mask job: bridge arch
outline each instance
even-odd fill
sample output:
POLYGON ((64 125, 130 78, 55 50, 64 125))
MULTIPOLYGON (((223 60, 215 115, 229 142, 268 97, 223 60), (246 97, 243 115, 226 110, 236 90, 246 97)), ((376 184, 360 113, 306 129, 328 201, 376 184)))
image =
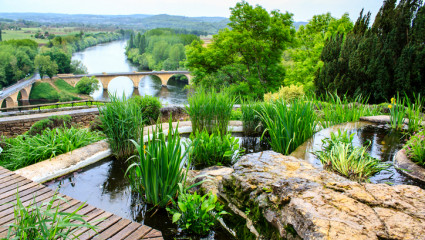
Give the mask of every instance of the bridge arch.
POLYGON ((8 96, 9 97, 5 98, 1 104, 1 108, 7 107, 5 108, 14 107, 17 105, 13 99, 12 97, 8 96))
POLYGON ((188 84, 190 84, 191 76, 190 74, 175 73, 173 74, 159 74, 157 75, 161 80, 163 86, 167 86, 168 84, 168 82, 172 77, 177 76, 185 76, 187 78, 188 84))
POLYGON ((19 91, 21 98, 19 99, 16 100, 27 101, 29 100, 29 94, 25 88, 24 88, 19 91))
POLYGON ((118 96, 122 96, 122 92, 118 92, 115 90, 113 90, 119 86, 121 87, 124 86, 124 94, 128 97, 129 97, 133 94, 135 83, 132 79, 126 76, 116 76, 109 81, 106 90, 107 88, 108 93, 115 94, 118 96))

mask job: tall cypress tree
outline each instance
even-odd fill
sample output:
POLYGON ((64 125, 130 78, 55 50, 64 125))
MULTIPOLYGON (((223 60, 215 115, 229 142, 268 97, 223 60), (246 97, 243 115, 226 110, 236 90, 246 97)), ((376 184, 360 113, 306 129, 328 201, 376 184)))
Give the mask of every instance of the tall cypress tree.
POLYGON ((0 41, 2 41, 2 29, 0 29, 0 41))

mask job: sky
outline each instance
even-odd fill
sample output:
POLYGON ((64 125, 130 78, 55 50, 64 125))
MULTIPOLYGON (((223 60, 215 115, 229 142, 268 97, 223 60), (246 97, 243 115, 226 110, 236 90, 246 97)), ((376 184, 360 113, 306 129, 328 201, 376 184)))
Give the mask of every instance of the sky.
MULTIPOLYGON (((229 17, 230 13, 229 8, 235 6, 238 0, 136 0, 0 0, 0 12, 29 12, 52 13, 85 14, 112 14, 116 15, 139 14, 163 14, 187 16, 191 17, 202 16, 211 16, 229 17)), ((352 20, 356 20, 362 8, 371 12, 374 17, 384 0, 246 0, 252 5, 260 5, 269 11, 277 9, 283 12, 287 11, 294 14, 294 21, 307 21, 314 15, 329 12, 335 17, 339 17, 348 12, 352 20)))

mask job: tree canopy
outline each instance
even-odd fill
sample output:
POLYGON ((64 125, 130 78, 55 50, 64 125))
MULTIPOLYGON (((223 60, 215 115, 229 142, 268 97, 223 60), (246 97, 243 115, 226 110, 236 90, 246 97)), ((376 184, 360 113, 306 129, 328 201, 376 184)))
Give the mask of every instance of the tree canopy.
POLYGON ((258 5, 254 7, 245 2, 239 2, 231 11, 230 21, 229 25, 230 29, 221 30, 218 34, 213 36, 213 40, 211 44, 207 46, 203 46, 201 41, 195 41, 188 47, 186 52, 187 56, 186 66, 196 77, 193 82, 199 85, 220 87, 221 86, 230 86, 234 93, 257 97, 261 96, 266 92, 275 90, 282 85, 285 73, 284 67, 281 63, 281 58, 283 52, 293 40, 295 34, 295 30, 292 25, 292 14, 275 11, 268 13, 265 9, 258 5))

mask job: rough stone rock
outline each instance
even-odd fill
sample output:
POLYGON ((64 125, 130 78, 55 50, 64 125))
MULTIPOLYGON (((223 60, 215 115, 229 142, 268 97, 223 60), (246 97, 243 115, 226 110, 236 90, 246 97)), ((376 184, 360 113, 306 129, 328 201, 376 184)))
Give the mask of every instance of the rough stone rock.
POLYGON ((213 194, 217 194, 218 192, 218 186, 219 182, 223 179, 223 176, 231 174, 234 171, 233 168, 218 166, 214 166, 205 169, 196 171, 197 170, 189 170, 188 173, 188 185, 191 185, 199 182, 205 180, 201 185, 196 188, 192 189, 193 191, 198 190, 204 193, 212 192, 213 194))
POLYGON ((243 157, 233 166, 234 173, 223 175, 223 179, 219 185, 219 195, 242 211, 249 209, 248 217, 252 220, 255 227, 264 239, 277 239, 281 238, 294 239, 417 239, 425 239, 425 191, 419 187, 407 185, 390 186, 383 184, 362 184, 348 180, 336 174, 314 167, 306 161, 270 151, 260 153, 250 154, 243 157))

